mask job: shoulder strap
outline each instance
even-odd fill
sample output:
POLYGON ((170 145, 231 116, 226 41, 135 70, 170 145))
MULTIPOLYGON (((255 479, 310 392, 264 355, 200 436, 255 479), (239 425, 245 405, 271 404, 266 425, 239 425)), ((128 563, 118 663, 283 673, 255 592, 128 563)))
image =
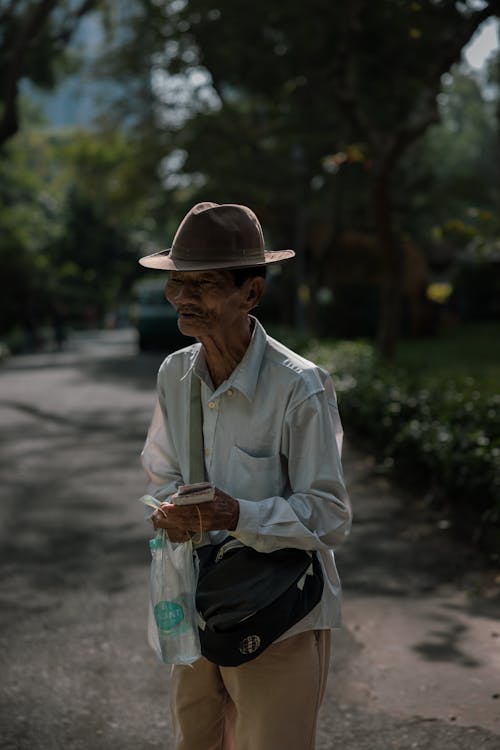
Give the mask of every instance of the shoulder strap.
POLYGON ((191 372, 190 410, 189 425, 189 453, 190 457, 189 464, 189 483, 201 482, 206 480, 204 455, 203 432, 203 418, 201 402, 201 383, 199 377, 193 372, 191 372))

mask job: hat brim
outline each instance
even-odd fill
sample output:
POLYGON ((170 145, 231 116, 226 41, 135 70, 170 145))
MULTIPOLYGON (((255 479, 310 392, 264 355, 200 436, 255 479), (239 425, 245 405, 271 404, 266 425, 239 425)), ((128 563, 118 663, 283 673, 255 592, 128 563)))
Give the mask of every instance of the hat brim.
POLYGON ((232 270, 240 268, 256 267, 285 261, 295 257, 295 252, 289 249, 280 251, 265 251, 263 261, 257 261, 250 259, 246 263, 243 259, 238 262, 232 261, 227 261, 211 262, 207 259, 198 261, 194 260, 183 260, 172 258, 171 249, 168 249, 145 256, 139 259, 139 263, 145 267, 160 270, 195 271, 214 270, 232 270))

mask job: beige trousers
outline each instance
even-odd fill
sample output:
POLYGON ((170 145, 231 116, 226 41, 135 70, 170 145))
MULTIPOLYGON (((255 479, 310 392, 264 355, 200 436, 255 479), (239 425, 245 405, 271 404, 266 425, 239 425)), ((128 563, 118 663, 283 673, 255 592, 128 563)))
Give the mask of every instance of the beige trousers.
POLYGON ((270 646, 256 659, 237 667, 218 667, 202 657, 192 666, 175 666, 172 671, 171 690, 171 705, 177 750, 282 750, 314 750, 317 718, 325 690, 329 666, 331 632, 326 630, 314 630, 293 636, 270 646))

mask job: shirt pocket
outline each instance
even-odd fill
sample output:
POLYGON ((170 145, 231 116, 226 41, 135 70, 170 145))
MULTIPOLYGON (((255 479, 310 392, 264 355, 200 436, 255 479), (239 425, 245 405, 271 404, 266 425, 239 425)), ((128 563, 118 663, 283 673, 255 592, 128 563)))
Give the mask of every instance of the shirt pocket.
POLYGON ((231 450, 229 464, 226 472, 228 492, 238 498, 245 500, 259 500, 282 494, 282 471, 280 455, 264 456, 254 457, 234 444, 231 450))

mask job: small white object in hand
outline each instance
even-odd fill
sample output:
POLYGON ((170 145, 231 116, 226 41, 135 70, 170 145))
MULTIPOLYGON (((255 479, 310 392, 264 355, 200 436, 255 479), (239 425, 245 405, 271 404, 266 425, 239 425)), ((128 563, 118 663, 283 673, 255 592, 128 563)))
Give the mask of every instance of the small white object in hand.
POLYGON ((139 502, 141 502, 145 505, 153 508, 156 509, 160 508, 161 504, 161 501, 151 495, 146 494, 139 498, 139 502))

